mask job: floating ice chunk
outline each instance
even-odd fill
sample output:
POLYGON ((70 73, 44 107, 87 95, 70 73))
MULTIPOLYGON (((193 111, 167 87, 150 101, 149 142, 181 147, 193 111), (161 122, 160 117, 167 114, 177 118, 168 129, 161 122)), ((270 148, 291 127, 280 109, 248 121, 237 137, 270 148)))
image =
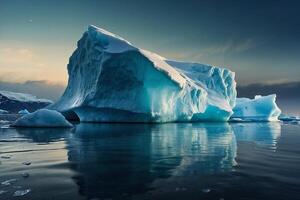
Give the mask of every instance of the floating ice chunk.
POLYGON ((278 107, 275 101, 276 99, 276 95, 274 94, 272 95, 264 96, 256 95, 254 99, 242 98, 237 98, 236 101, 236 105, 233 109, 234 114, 230 117, 232 118, 239 118, 244 120, 259 121, 277 121, 281 113, 281 111, 278 107))
POLYGON ((279 116, 279 120, 284 121, 300 121, 300 117, 298 116, 290 116, 288 115, 282 114, 279 116))
POLYGON ((6 110, 0 109, 0 114, 7 114, 10 113, 6 110))
POLYGON ((24 178, 28 178, 30 176, 29 173, 25 172, 23 173, 22 174, 23 179, 24 178))
POLYGON ((31 193, 31 189, 26 189, 24 190, 18 190, 14 192, 13 196, 23 196, 29 193, 30 191, 31 193))
POLYGON ((229 121, 234 122, 243 122, 246 121, 240 118, 233 118, 235 117, 229 119, 231 120, 229 121))
POLYGON ((7 192, 6 190, 0 190, 0 195, 1 195, 7 192))
POLYGON ((201 190, 203 193, 209 193, 211 190, 212 189, 206 188, 205 188, 201 190))
POLYGON ((17 113, 19 114, 26 115, 24 114, 29 114, 30 112, 26 109, 22 109, 24 110, 21 110, 17 113))
POLYGON ((18 180, 16 179, 11 179, 1 182, 1 185, 8 186, 16 182, 18 180))
POLYGON ((66 120, 64 116, 60 113, 54 110, 42 109, 41 109, 32 113, 25 115, 17 120, 16 122, 12 124, 12 126, 19 127, 72 127, 73 125, 66 120))

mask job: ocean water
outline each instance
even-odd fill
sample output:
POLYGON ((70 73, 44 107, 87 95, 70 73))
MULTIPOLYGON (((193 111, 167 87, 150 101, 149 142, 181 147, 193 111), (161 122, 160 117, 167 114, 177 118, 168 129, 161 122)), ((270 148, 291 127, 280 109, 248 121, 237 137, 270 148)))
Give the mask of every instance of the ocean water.
POLYGON ((253 199, 280 199, 285 200, 300 199, 300 125, 279 122, 269 123, 186 123, 154 124, 94 124, 84 123, 76 124, 73 129, 24 129, 7 128, 9 122, 1 121, 0 138, 0 199, 6 200, 13 199, 51 200, 68 199, 192 199, 208 199, 223 200, 242 199, 246 200, 253 199))

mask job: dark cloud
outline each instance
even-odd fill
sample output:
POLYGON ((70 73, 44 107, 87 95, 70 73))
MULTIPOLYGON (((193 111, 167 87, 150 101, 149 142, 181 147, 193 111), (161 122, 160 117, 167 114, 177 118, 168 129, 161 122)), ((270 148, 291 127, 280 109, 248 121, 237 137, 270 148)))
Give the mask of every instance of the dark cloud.
POLYGON ((23 83, 14 83, 10 82, 0 81, 0 90, 5 90, 9 91, 27 93, 32 94, 40 98, 44 98, 49 99, 54 101, 58 99, 61 95, 63 92, 65 88, 66 87, 60 84, 52 83, 51 83, 47 81, 27 81, 23 83))
POLYGON ((245 97, 252 98, 256 95, 263 95, 276 94, 277 96, 277 103, 284 113, 291 114, 300 115, 300 108, 299 104, 300 100, 300 82, 289 82, 289 83, 267 84, 253 84, 245 86, 238 86, 237 89, 238 93, 238 97, 245 97))
POLYGON ((239 97, 252 97, 256 95, 257 94, 266 95, 276 93, 279 99, 300 99, 300 82, 290 82, 288 83, 268 84, 253 84, 245 86, 238 86, 237 88, 239 97))

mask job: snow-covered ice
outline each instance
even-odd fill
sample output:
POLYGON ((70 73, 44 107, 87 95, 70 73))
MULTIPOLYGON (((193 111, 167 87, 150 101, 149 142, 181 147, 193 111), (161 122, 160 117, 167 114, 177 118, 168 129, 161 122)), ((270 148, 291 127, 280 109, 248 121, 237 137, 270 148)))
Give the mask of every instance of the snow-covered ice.
POLYGON ((79 117, 80 121, 103 122, 160 122, 183 121, 227 121, 231 115, 235 104, 236 92, 235 74, 228 69, 195 63, 171 61, 156 54, 136 47, 121 37, 94 26, 89 26, 88 30, 83 34, 82 38, 78 41, 77 48, 71 57, 68 66, 69 81, 67 87, 61 99, 49 108, 62 112, 69 120, 79 117))
POLYGON ((272 95, 264 96, 256 95, 254 99, 244 98, 237 98, 236 101, 236 105, 233 110, 234 114, 233 112, 232 118, 234 119, 238 118, 243 120, 258 121, 277 121, 281 113, 281 111, 278 107, 276 103, 276 95, 274 94, 272 95))
POLYGON ((42 109, 41 109, 32 113, 25 115, 17 120, 12 125, 12 126, 19 127, 72 127, 73 125, 66 120, 64 116, 60 113, 54 110, 42 109))

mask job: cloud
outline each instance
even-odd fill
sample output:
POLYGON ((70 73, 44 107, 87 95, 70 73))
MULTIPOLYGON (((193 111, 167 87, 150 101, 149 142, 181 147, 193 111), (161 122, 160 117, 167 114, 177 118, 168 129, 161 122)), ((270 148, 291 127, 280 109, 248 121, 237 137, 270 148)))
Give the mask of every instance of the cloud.
POLYGON ((262 44, 264 42, 253 38, 246 38, 242 40, 236 40, 230 39, 226 41, 222 44, 214 45, 202 50, 204 55, 209 55, 207 56, 222 54, 220 55, 226 54, 237 53, 241 53, 249 50, 258 46, 262 44))
POLYGON ((237 88, 238 92, 238 96, 243 97, 253 97, 257 94, 266 95, 276 93, 279 99, 296 99, 294 98, 300 99, 300 92, 299 94, 300 88, 300 82, 287 82, 285 83, 265 84, 259 83, 261 84, 252 84, 244 86, 238 86, 237 88))
POLYGON ((219 57, 222 57, 234 54, 239 54, 244 52, 249 51, 267 42, 267 40, 258 39, 252 38, 245 38, 243 39, 231 39, 225 40, 219 43, 214 43, 216 44, 211 43, 210 45, 203 47, 199 46, 199 47, 192 50, 178 52, 174 52, 170 51, 169 52, 165 52, 165 55, 169 57, 174 59, 185 60, 202 60, 208 58, 213 58, 214 60, 219 57))
POLYGON ((0 81, 0 90, 4 90, 16 92, 20 92, 32 94, 40 98, 44 98, 56 101, 62 94, 65 88, 65 86, 61 84, 57 83, 53 83, 48 81, 40 80, 42 81, 27 81, 22 83, 18 83, 10 82, 0 81))
POLYGON ((4 66, 19 66, 28 65, 40 67, 42 66, 46 66, 46 64, 42 62, 40 56, 33 51, 29 49, 25 48, 1 48, 0 51, 0 64, 4 66))

